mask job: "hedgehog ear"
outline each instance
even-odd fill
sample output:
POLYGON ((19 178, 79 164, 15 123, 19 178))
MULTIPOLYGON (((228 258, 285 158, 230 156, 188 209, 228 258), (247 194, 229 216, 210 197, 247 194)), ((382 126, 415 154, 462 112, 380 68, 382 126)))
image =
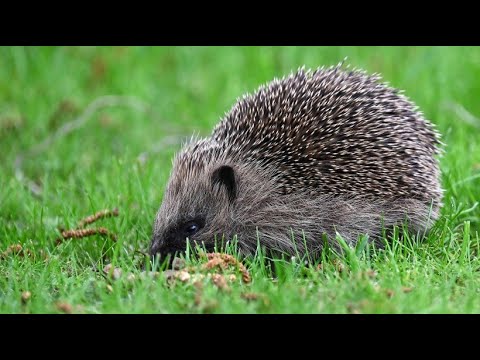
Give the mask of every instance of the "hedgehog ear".
POLYGON ((226 165, 222 165, 213 171, 212 176, 212 184, 219 184, 225 187, 227 191, 230 200, 231 202, 235 201, 237 189, 234 169, 230 166, 226 165))

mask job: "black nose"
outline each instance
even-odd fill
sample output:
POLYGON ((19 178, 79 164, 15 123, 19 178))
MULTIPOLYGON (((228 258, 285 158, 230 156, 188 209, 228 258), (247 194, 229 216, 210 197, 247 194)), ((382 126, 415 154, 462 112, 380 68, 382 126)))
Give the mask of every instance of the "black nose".
MULTIPOLYGON (((161 239, 154 237, 151 242, 150 251, 149 250, 150 256, 150 261, 151 261, 155 258, 157 259, 158 263, 159 264, 163 264, 167 258, 168 257, 168 252, 166 248, 165 243, 161 239)), ((168 264, 167 267, 168 269, 168 264)))
MULTIPOLYGON (((168 270, 166 269, 172 269, 175 257, 178 256, 186 250, 183 249, 175 248, 168 245, 164 243, 159 243, 159 245, 153 241, 150 250, 150 264, 151 268, 168 270)), ((144 269, 147 265, 147 262, 145 262, 144 269)))
POLYGON ((160 248, 159 244, 154 242, 156 241, 154 240, 152 240, 152 243, 150 245, 150 256, 155 256, 155 254, 159 252, 160 248))
POLYGON ((151 242, 150 251, 150 256, 154 256, 158 253, 160 252, 161 248, 162 241, 159 239, 154 237, 151 242))
POLYGON ((160 261, 165 260, 169 255, 172 259, 176 254, 186 251, 185 247, 180 245, 168 238, 153 237, 150 248, 150 257, 154 257, 159 255, 160 261))

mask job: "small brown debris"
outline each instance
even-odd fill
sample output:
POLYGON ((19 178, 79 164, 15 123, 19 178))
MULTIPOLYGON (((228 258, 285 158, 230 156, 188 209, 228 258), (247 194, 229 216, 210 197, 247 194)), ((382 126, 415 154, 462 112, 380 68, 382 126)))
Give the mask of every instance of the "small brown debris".
POLYGON ((204 266, 205 269, 211 269, 215 267, 218 267, 223 270, 223 269, 227 268, 228 265, 232 265, 237 267, 242 274, 242 280, 246 283, 251 283, 251 277, 248 271, 245 266, 231 255, 227 254, 219 253, 208 253, 206 254, 208 261, 204 266))
POLYGON ((62 234, 62 238, 58 238, 56 241, 57 245, 61 243, 63 240, 73 238, 81 238, 88 237, 94 235, 99 235, 106 236, 110 237, 113 241, 116 241, 116 236, 108 231, 106 228, 101 227, 99 228, 66 230, 61 233, 62 234))
POLYGON ((258 294, 251 292, 246 292, 248 293, 243 293, 241 294, 241 298, 246 299, 244 300, 251 301, 258 300, 260 296, 258 294))
POLYGON ((23 256, 23 248, 21 244, 12 244, 14 245, 10 245, 2 254, 2 258, 7 257, 12 254, 17 255, 23 256))
POLYGON ((195 273, 197 274, 192 274, 192 275, 191 279, 194 284, 198 282, 201 283, 202 281, 205 277, 205 275, 200 273, 195 273))
POLYGON ((31 297, 31 292, 29 291, 25 291, 23 292, 22 292, 21 296, 21 300, 22 304, 26 304, 31 297))
POLYGON ((163 273, 168 283, 171 283, 177 279, 181 281, 182 282, 186 282, 190 280, 191 276, 189 272, 184 270, 176 271, 178 270, 165 270, 163 273))
POLYGON ((48 261, 49 258, 47 253, 42 249, 40 249, 39 251, 39 255, 42 259, 43 257, 43 260, 48 261))
POLYGON ((349 313, 356 314, 361 314, 367 312, 367 313, 371 311, 372 307, 373 307, 371 302, 367 299, 363 299, 358 302, 350 302, 347 306, 347 310, 349 313))
POLYGON ((79 222, 78 227, 80 229, 85 227, 86 225, 91 224, 100 219, 114 216, 118 216, 119 213, 118 208, 116 208, 112 210, 107 209, 99 211, 98 212, 83 219, 79 222))
POLYGON ((212 312, 218 307, 219 303, 216 299, 209 299, 200 304, 200 310, 204 313, 210 313, 212 312))
POLYGON ((264 294, 260 294, 252 292, 245 292, 240 295, 242 299, 243 299, 249 302, 252 301, 262 301, 262 304, 265 306, 269 306, 270 304, 270 299, 264 294))
POLYGON ((395 294, 393 290, 389 289, 385 289, 387 290, 385 292, 388 298, 392 298, 394 295, 395 294))
POLYGON ((361 314, 361 312, 359 308, 358 308, 356 304, 351 304, 353 303, 349 304, 348 303, 347 308, 348 312, 352 314, 361 314))
POLYGON ((210 270, 216 267, 219 267, 223 269, 226 267, 226 263, 220 258, 215 257, 208 260, 208 261, 204 266, 205 269, 210 270))
POLYGON ((366 275, 370 278, 376 278, 378 274, 375 270, 371 269, 369 269, 366 271, 366 275))
POLYGON ((402 287, 402 292, 405 293, 411 293, 409 292, 413 291, 414 288, 412 287, 402 287))
POLYGON ((185 268, 185 260, 181 258, 177 257, 175 257, 172 263, 172 266, 173 270, 181 270, 185 268))
POLYGON ((167 282, 171 282, 175 280, 176 279, 176 275, 177 271, 173 270, 165 270, 163 273, 167 282))
POLYGON ((121 268, 114 268, 112 264, 108 264, 104 267, 103 271, 114 280, 116 280, 120 278, 122 274, 122 272, 121 268))
POLYGON ((237 278, 234 274, 230 274, 228 277, 228 281, 230 282, 234 282, 238 279, 237 278))
POLYGON ((72 305, 66 302, 57 302, 55 305, 57 309, 58 310, 64 313, 71 314, 73 310, 73 309, 72 305))
POLYGON ((20 244, 13 244, 15 245, 11 245, 7 248, 7 252, 10 253, 17 254, 21 254, 23 249, 22 245, 20 244))
POLYGON ((30 257, 35 257, 35 254, 29 249, 24 249, 21 244, 14 244, 9 246, 6 250, 1 253, 0 254, 0 259, 4 259, 10 256, 11 255, 17 255, 21 257, 23 257, 26 255, 30 257))
POLYGON ((199 306, 200 305, 202 301, 203 287, 203 283, 200 281, 195 281, 193 284, 195 288, 195 292, 194 301, 195 306, 199 306))
POLYGON ((61 231, 61 237, 56 240, 58 246, 63 240, 73 238, 81 238, 90 236, 94 235, 98 235, 107 236, 114 241, 116 241, 116 235, 112 233, 107 229, 103 227, 95 228, 84 228, 86 225, 91 224, 100 219, 107 217, 118 216, 118 208, 111 210, 106 209, 98 212, 85 218, 80 221, 77 229, 63 230, 63 228, 59 228, 61 231))
POLYGON ((122 273, 122 272, 121 268, 115 268, 112 273, 112 278, 115 280, 119 279, 121 277, 122 273))
POLYGON ((191 275, 186 271, 179 271, 178 273, 177 271, 176 278, 183 282, 187 282, 190 279, 191 275))
POLYGON ((109 264, 107 264, 104 268, 103 270, 105 273, 109 273, 111 270, 113 266, 111 263, 109 264))
POLYGON ((340 260, 336 259, 333 260, 333 266, 334 264, 336 269, 339 273, 343 273, 341 272, 345 271, 345 266, 340 260))
POLYGON ((213 274, 212 277, 212 281, 214 285, 220 289, 225 291, 229 291, 230 289, 224 276, 220 274, 213 274))
POLYGON ((358 305, 356 304, 351 303, 347 305, 347 311, 351 314, 360 314, 362 313, 358 307, 358 305))
POLYGON ((322 271, 323 269, 323 264, 321 263, 319 263, 316 268, 318 272, 319 271, 322 271))

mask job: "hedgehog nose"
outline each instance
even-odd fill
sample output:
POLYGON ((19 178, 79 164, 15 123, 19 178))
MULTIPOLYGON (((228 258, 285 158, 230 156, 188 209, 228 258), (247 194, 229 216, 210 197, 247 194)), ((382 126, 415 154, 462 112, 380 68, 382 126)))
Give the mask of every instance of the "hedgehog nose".
POLYGON ((150 255, 153 256, 160 252, 162 242, 160 238, 156 237, 155 236, 152 240, 150 250, 150 255))

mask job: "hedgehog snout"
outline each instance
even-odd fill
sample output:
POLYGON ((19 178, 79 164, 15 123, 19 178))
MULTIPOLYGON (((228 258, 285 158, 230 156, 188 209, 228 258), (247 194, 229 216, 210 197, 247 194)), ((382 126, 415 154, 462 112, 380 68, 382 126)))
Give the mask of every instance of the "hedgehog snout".
POLYGON ((163 258, 163 256, 173 252, 178 248, 178 242, 176 238, 175 233, 171 231, 155 231, 151 242, 150 251, 150 255, 153 256, 160 254, 163 258))
POLYGON ((167 268, 171 268, 172 264, 175 254, 185 251, 175 239, 157 235, 154 235, 151 242, 150 251, 150 257, 158 257, 159 264, 163 264, 167 259, 168 261, 167 268))
POLYGON ((150 251, 150 255, 153 256, 159 253, 163 243, 162 239, 158 236, 154 235, 151 241, 150 251))
POLYGON ((193 239, 192 238, 197 232, 205 226, 205 219, 202 217, 195 217, 188 221, 184 221, 170 225, 165 229, 157 228, 151 242, 150 251, 151 257, 159 253, 163 256, 177 252, 184 252, 186 249, 186 244, 187 238, 193 239))

